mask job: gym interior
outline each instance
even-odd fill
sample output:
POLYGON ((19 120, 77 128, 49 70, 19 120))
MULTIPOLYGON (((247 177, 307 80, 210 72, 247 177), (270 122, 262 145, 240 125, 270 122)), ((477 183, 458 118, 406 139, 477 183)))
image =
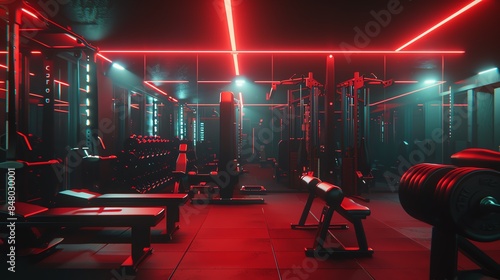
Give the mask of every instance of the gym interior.
POLYGON ((0 0, 1 31, 0 68, 0 184, 0 237, 2 279, 319 279, 500 279, 500 72, 500 42, 494 32, 500 5, 496 0, 422 1, 253 1, 237 0, 186 1, 0 0))

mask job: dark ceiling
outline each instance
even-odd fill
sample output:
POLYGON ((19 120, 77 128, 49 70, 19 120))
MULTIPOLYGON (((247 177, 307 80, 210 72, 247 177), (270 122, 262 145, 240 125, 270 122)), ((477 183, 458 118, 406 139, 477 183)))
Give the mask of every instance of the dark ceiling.
MULTIPOLYGON (((119 61, 130 71, 146 80, 154 79, 171 80, 190 80, 190 84, 158 84, 158 86, 176 98, 190 102, 201 101, 195 98, 203 91, 214 91, 224 89, 220 84, 217 88, 204 88, 198 81, 230 81, 235 75, 231 54, 124 54, 106 52, 112 50, 173 50, 200 51, 231 50, 227 27, 223 0, 142 1, 122 0, 97 0, 43 1, 31 0, 32 5, 47 13, 50 18, 59 23, 71 27, 74 32, 81 34, 113 61, 119 61), (56 3, 51 6, 40 6, 39 3, 56 3)), ((258 0, 232 0, 232 6, 235 24, 236 46, 238 51, 325 50, 394 50, 474 0, 370 0, 314 1, 292 0, 280 1, 258 0)), ((496 31, 497 17, 500 11, 500 0, 483 0, 472 8, 405 48, 403 50, 464 50, 464 55, 349 55, 339 54, 335 56, 335 80, 339 82, 352 77, 354 71, 390 79, 408 80, 420 78, 421 73, 430 71, 451 83, 471 76, 482 70, 496 66, 500 63, 500 40, 496 31)), ((326 54, 238 54, 240 73, 253 81, 283 80, 295 75, 306 75, 311 71, 319 81, 325 82, 326 54)))

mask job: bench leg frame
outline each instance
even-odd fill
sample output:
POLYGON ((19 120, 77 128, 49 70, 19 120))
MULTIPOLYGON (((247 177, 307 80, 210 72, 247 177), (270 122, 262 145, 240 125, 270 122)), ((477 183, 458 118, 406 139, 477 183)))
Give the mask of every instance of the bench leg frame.
POLYGON ((334 236, 339 245, 338 247, 325 247, 326 240, 330 226, 330 223, 334 213, 334 208, 327 205, 323 207, 318 229, 312 248, 305 248, 305 255, 308 257, 314 257, 323 256, 347 258, 358 257, 368 257, 373 255, 373 249, 368 247, 364 230, 361 219, 348 219, 354 224, 358 245, 358 247, 346 247, 334 236))
POLYGON ((151 232, 150 227, 144 226, 133 226, 131 230, 131 237, 132 241, 131 246, 131 255, 122 263, 122 267, 126 269, 127 272, 135 272, 138 266, 147 256, 151 254, 153 250, 151 246, 151 238, 150 240, 151 232))

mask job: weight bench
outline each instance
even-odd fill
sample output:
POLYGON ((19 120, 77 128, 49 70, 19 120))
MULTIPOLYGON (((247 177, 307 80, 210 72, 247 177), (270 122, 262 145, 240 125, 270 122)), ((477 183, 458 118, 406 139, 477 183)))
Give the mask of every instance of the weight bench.
POLYGON ((81 190, 73 189, 59 192, 58 199, 59 203, 64 203, 64 205, 73 205, 88 207, 159 207, 163 207, 166 211, 166 230, 164 233, 169 240, 171 240, 174 232, 179 228, 178 224, 179 220, 179 207, 188 201, 188 194, 178 193, 149 193, 141 194, 137 193, 133 194, 123 193, 114 193, 102 194, 91 192, 87 190, 81 190))
MULTIPOLYGON (((134 207, 87 207, 83 208, 69 207, 47 208, 32 204, 21 202, 15 202, 15 213, 11 213, 5 204, 0 211, 0 216, 5 216, 7 223, 14 220, 17 227, 94 227, 131 227, 131 255, 122 263, 122 267, 135 270, 140 262, 152 252, 150 236, 151 228, 157 225, 165 216, 165 210, 162 208, 146 207, 142 208, 134 207)), ((53 247, 62 241, 61 239, 56 243, 48 243, 53 247)), ((42 251, 48 250, 48 247, 42 251)))
POLYGON ((351 199, 344 196, 341 190, 338 186, 324 182, 317 178, 312 176, 307 175, 301 177, 301 181, 306 184, 309 189, 309 196, 298 224, 292 224, 292 229, 298 229, 317 228, 317 233, 312 248, 306 248, 305 251, 306 256, 311 257, 328 255, 332 257, 365 257, 373 255, 373 249, 368 247, 367 241, 362 222, 371 213, 369 208, 359 204, 351 199), (347 225, 331 225, 330 223, 335 211, 348 220, 354 226, 358 247, 346 247, 334 236, 340 247, 325 247, 326 237, 330 228, 347 228, 347 225), (325 202, 318 225, 306 225, 305 222, 313 201, 317 196, 325 202))

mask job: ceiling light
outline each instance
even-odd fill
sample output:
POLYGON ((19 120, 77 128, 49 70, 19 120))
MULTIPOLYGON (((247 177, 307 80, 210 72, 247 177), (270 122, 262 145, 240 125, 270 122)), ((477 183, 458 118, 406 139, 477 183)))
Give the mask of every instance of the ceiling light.
POLYGON ((240 78, 239 78, 235 80, 235 84, 239 87, 243 86, 245 84, 245 80, 240 78))
POLYGON ((117 63, 112 63, 112 67, 117 69, 120 70, 125 70, 125 68, 119 64, 117 63))
POLYGON ((479 75, 483 74, 497 70, 497 67, 493 68, 482 71, 478 73, 479 75))

